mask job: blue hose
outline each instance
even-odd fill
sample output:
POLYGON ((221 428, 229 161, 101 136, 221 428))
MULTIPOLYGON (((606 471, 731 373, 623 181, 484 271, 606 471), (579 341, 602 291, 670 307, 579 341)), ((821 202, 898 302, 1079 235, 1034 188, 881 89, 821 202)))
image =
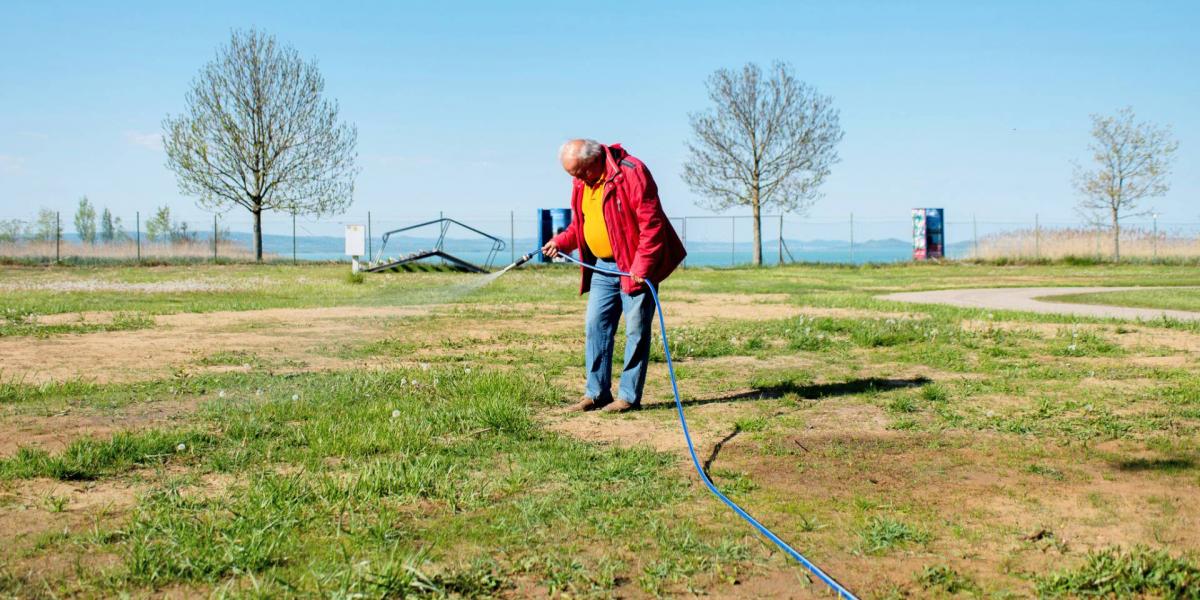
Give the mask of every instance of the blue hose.
MULTIPOLYGON (((727 497, 717 488, 703 469, 697 456, 684 413, 670 351, 663 312, 656 288, 650 281, 644 281, 655 303, 660 324, 660 328, 666 361, 672 385, 678 416, 694 467, 708 490, 756 529, 828 586, 842 598, 853 600, 857 600, 853 593, 784 541, 727 497)), ((587 264, 567 253, 560 253, 559 256, 597 272, 618 276, 631 276, 628 273, 587 264)), ((541 251, 539 250, 522 258, 520 262, 524 262, 541 251)))

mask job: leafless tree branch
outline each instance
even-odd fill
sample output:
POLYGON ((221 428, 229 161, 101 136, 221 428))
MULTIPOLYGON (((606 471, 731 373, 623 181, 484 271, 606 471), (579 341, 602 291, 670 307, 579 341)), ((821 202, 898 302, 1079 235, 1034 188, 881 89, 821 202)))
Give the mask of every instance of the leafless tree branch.
POLYGON ((702 206, 719 212, 735 206, 751 206, 754 222, 754 264, 761 264, 761 213, 773 207, 785 212, 802 212, 819 198, 819 188, 838 159, 836 147, 843 137, 838 111, 832 107, 832 100, 795 78, 789 65, 777 61, 766 76, 756 64, 748 63, 739 71, 720 69, 710 76, 707 86, 712 107, 706 112, 690 114, 690 121, 694 138, 688 145, 690 157, 683 170, 683 179, 691 189, 705 198, 702 206))
POLYGON ((1144 200, 1164 195, 1169 189, 1168 174, 1179 143, 1173 139, 1169 128, 1146 122, 1138 122, 1132 108, 1127 106, 1112 116, 1092 115, 1092 142, 1089 147, 1096 167, 1090 170, 1076 164, 1074 172, 1074 186, 1081 196, 1077 209, 1082 216, 1097 227, 1107 224, 1112 231, 1114 260, 1120 261, 1120 236, 1121 220, 1130 217, 1144 215, 1150 212, 1143 207, 1144 200))
POLYGON ((254 218, 256 258, 262 259, 261 216, 263 211, 282 211, 319 216, 341 213, 351 204, 354 190, 357 128, 339 121, 337 103, 323 98, 325 83, 314 61, 304 62, 294 48, 279 46, 274 37, 256 30, 232 32, 230 40, 202 70, 186 96, 186 109, 182 114, 165 118, 163 124, 167 166, 175 172, 181 193, 196 196, 201 207, 221 210, 236 204, 251 212, 254 218))

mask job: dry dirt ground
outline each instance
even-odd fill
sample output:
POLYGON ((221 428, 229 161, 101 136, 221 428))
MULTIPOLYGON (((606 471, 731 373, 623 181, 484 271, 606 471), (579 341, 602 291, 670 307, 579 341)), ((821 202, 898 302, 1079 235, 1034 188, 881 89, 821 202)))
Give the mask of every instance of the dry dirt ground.
MULTIPOLYGON (((338 349, 399 335, 419 349, 413 357, 443 355, 438 343, 456 339, 470 341, 473 352, 488 348, 489 343, 503 349, 505 333, 542 334, 582 330, 582 301, 537 319, 504 319, 507 314, 521 314, 539 307, 512 305, 502 307, 476 306, 272 309, 234 312, 190 313, 157 316, 152 328, 125 331, 59 335, 42 338, 26 337, 0 338, 0 380, 33 383, 80 381, 103 383, 155 380, 188 373, 267 368, 274 372, 331 370, 391 366, 403 359, 378 360, 373 357, 346 357, 338 349), (463 310, 482 312, 491 318, 471 319, 453 331, 411 322, 417 318, 449 318, 463 310), (214 356, 225 357, 214 365, 205 360, 214 356)), ((21 445, 56 450, 78 437, 107 434, 123 428, 156 426, 189 415, 197 402, 158 401, 132 404, 117 411, 69 407, 50 415, 8 414, 0 424, 0 456, 8 456, 21 445)), ((767 319, 799 314, 800 307, 779 302, 779 298, 717 295, 675 297, 668 318, 679 324, 697 323, 723 315, 767 319)), ((43 317, 47 322, 78 321, 98 322, 112 316, 104 313, 43 317)))
MULTIPOLYGON (((124 331, 58 335, 44 338, 26 336, 0 338, 0 380, 38 383, 77 380, 104 383, 162 379, 182 370, 197 370, 205 357, 220 355, 269 356, 280 371, 337 369, 358 366, 363 362, 340 358, 332 346, 387 338, 391 329, 405 320, 436 314, 452 314, 458 310, 480 311, 500 318, 505 313, 523 314, 534 307, 511 305, 502 307, 449 305, 436 307, 340 307, 192 313, 155 316, 152 328, 124 331)), ((752 297, 716 294, 705 297, 676 295, 667 318, 682 325, 722 316, 769 319, 799 314, 800 308, 769 295, 752 297)), ((456 327, 455 336, 489 335, 499 330, 536 332, 581 326, 583 303, 566 307, 567 314, 548 319, 523 319, 480 327, 456 327)), ((113 315, 92 312, 42 317, 42 323, 103 322, 113 315)), ((445 337, 446 331, 415 332, 424 339, 445 337)), ((239 368, 235 362, 209 367, 239 368)))

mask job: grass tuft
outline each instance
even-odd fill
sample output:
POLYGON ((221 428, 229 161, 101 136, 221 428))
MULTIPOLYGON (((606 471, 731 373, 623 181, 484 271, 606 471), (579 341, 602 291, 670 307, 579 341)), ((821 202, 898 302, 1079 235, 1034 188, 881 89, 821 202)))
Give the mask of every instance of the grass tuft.
POLYGON ((894 549, 901 548, 913 543, 922 544, 929 542, 932 538, 930 534, 889 516, 873 516, 868 521, 865 528, 860 533, 864 551, 869 554, 881 554, 894 549))
POLYGON ((1192 559, 1172 556, 1165 550, 1153 550, 1139 545, 1128 551, 1115 547, 1089 553, 1083 566, 1038 577, 1035 581, 1039 595, 1052 598, 1071 596, 1108 597, 1128 597, 1146 595, 1185 599, 1200 599, 1200 569, 1192 559))
POLYGON ((164 431, 153 430, 144 432, 120 432, 107 439, 78 438, 58 454, 52 455, 44 450, 22 447, 11 458, 0 460, 0 479, 24 479, 36 477, 47 477, 63 480, 89 480, 141 466, 165 463, 177 455, 189 453, 210 443, 212 437, 200 431, 164 431))
POLYGON ((926 566, 916 578, 917 583, 927 590, 938 590, 949 594, 968 593, 976 594, 980 592, 979 586, 969 577, 959 573, 947 565, 926 566))

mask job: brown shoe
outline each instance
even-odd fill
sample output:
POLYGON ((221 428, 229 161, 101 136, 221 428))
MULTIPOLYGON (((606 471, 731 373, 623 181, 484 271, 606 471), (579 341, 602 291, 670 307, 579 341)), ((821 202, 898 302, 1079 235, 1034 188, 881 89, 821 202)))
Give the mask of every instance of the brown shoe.
POLYGON ((570 406, 569 410, 574 411, 583 412, 595 410, 600 407, 599 406, 596 401, 592 398, 584 396, 576 403, 570 406))
POLYGON ((637 405, 635 405, 620 399, 617 399, 612 402, 601 409, 602 412, 609 413, 621 413, 637 409, 637 405))

